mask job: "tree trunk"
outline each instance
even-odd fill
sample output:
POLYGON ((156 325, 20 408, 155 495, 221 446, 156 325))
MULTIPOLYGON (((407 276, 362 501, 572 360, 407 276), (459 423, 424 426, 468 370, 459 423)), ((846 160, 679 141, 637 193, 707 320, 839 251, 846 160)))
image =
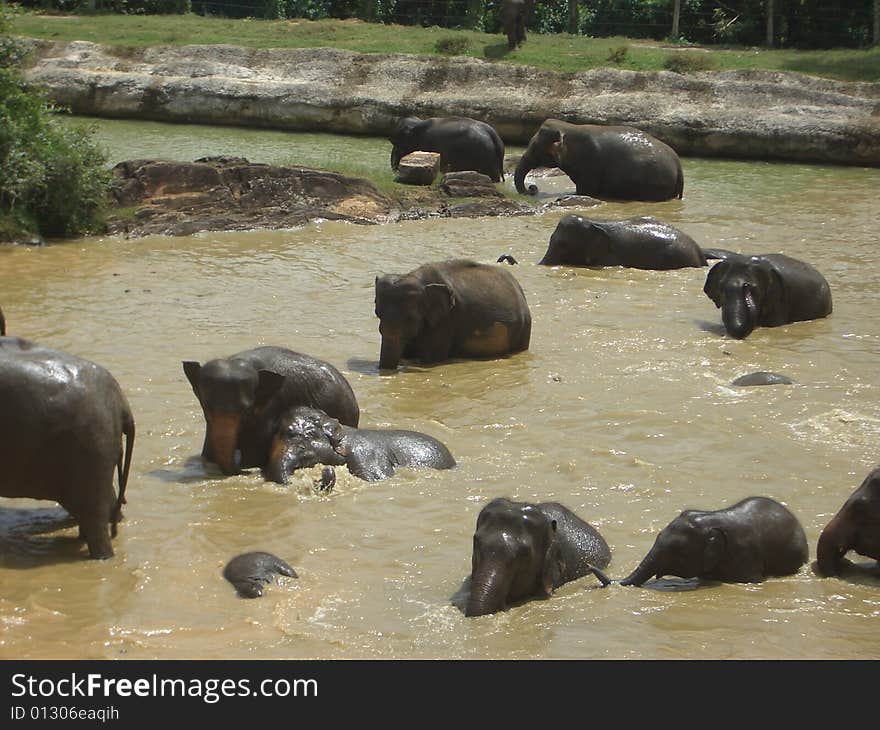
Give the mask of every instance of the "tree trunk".
POLYGON ((679 29, 681 0, 674 0, 673 16, 671 36, 673 40, 677 40, 680 36, 679 29))
POLYGON ((568 31, 572 34, 578 34, 579 30, 579 13, 577 0, 568 0, 568 31))
POLYGON ((766 0, 766 36, 765 45, 772 48, 774 45, 774 0, 766 0))

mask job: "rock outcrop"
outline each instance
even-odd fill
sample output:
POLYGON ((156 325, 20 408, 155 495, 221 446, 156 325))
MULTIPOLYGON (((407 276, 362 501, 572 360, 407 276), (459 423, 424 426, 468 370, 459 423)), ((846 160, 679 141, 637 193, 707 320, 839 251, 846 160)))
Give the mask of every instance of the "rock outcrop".
POLYGON ((490 122, 507 142, 524 144, 547 117, 578 123, 627 124, 643 129, 673 146, 681 155, 712 156, 874 166, 880 166, 880 83, 831 81, 792 73, 745 70, 684 75, 669 71, 651 72, 605 69, 576 73, 560 73, 470 58, 356 53, 337 49, 257 49, 221 45, 116 49, 87 42, 61 43, 30 41, 34 51, 27 78, 46 87, 53 101, 83 115, 388 136, 400 116, 464 115, 490 122))

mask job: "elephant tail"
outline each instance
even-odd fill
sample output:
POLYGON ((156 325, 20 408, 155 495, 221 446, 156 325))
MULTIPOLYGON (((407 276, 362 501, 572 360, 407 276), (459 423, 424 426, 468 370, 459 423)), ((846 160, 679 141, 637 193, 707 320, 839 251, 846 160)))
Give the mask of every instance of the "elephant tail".
POLYGON ((683 198, 684 179, 682 167, 679 162, 676 184, 675 192, 675 196, 678 200, 683 198))
POLYGON ((111 535, 115 538, 117 534, 117 524, 122 518, 122 505, 126 503, 125 494, 129 474, 135 436, 135 424, 130 408, 126 405, 123 411, 123 420, 122 429, 126 441, 124 455, 117 464, 117 471, 119 486, 117 501, 111 519, 111 535))
POLYGON ((502 183, 505 179, 504 169, 505 145, 499 134, 493 129, 492 140, 498 162, 498 174, 502 183))

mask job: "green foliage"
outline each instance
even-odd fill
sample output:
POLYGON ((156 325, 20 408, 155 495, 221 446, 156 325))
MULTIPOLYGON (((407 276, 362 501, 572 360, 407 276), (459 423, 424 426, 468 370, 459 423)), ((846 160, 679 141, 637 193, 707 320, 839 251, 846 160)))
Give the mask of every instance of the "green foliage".
POLYGON ((435 51, 440 54, 447 55, 465 55, 471 46, 470 39, 465 36, 446 36, 437 40, 435 44, 435 51))
MULTIPOLYGON (((41 94, 27 87, 15 66, 0 62, 0 219, 6 236, 11 230, 51 237, 68 236, 99 230, 110 181, 105 156, 92 141, 89 131, 82 128, 64 129, 53 120, 52 109, 41 94)), ((0 25, 0 55, 4 61, 18 56, 4 32, 4 20, 0 25)))
POLYGON ((629 46, 623 45, 611 49, 607 58, 609 62, 619 65, 625 62, 629 51, 629 46))
POLYGON ((680 52, 669 54, 664 61, 664 68, 682 74, 692 73, 702 71, 711 70, 714 66, 712 59, 708 54, 697 51, 691 52, 680 52))

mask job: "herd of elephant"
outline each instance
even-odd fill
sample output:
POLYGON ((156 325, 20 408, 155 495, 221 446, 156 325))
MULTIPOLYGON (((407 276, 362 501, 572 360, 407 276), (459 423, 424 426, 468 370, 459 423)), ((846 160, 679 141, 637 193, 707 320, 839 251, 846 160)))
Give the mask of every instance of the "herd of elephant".
MULTIPOLYGON (((205 429, 202 457, 228 475, 259 468, 266 479, 287 484, 295 470, 325 465, 318 489, 331 490, 338 465, 368 482, 390 477, 398 467, 448 469, 457 465, 447 446, 417 431, 360 429, 358 399, 344 376, 328 362, 278 346, 261 346, 207 362, 183 361, 183 370, 204 413, 205 429)), ((0 496, 56 500, 74 517, 92 558, 109 558, 122 512, 135 438, 135 423, 128 401, 114 377, 102 365, 7 334, 5 318, 0 313, 0 496)), ((559 221, 539 265, 620 266, 659 270, 706 266, 709 259, 720 259, 708 272, 703 292, 720 308, 727 334, 744 339, 756 326, 774 326, 827 316, 832 308, 830 288, 822 275, 809 264, 780 254, 752 255, 702 248, 684 232, 648 216, 602 222, 568 214, 559 221)), ((405 358, 432 365, 457 358, 501 358, 529 349, 532 321, 525 294, 508 266, 459 259, 424 264, 405 274, 375 277, 375 308, 381 339, 379 370, 394 371, 405 358)), ((596 529, 561 504, 515 502, 500 496, 484 506, 477 517, 465 615, 486 615, 531 598, 546 597, 562 584, 592 573, 606 586, 611 549, 596 529)), ((620 584, 639 586, 663 575, 750 583, 797 572, 809 559, 804 528, 788 508, 768 497, 754 496, 717 511, 685 510, 660 532, 646 557, 620 584)), ((537 166, 558 166, 572 178, 579 194, 615 200, 662 200, 683 196, 683 174, 676 152, 660 141, 634 128, 576 125, 548 119, 533 136, 515 171, 517 189, 525 193, 525 175, 537 166)), ((494 128, 475 119, 457 118, 403 119, 392 137, 392 167, 413 150, 439 152, 444 169, 481 171, 497 181, 503 179, 504 146, 494 128)), ((880 470, 870 473, 823 530, 817 544, 817 570, 825 576, 844 571, 848 550, 880 560, 880 470)), ((257 597, 274 574, 297 575, 286 562, 267 552, 235 556, 223 572, 243 596, 257 597)))

